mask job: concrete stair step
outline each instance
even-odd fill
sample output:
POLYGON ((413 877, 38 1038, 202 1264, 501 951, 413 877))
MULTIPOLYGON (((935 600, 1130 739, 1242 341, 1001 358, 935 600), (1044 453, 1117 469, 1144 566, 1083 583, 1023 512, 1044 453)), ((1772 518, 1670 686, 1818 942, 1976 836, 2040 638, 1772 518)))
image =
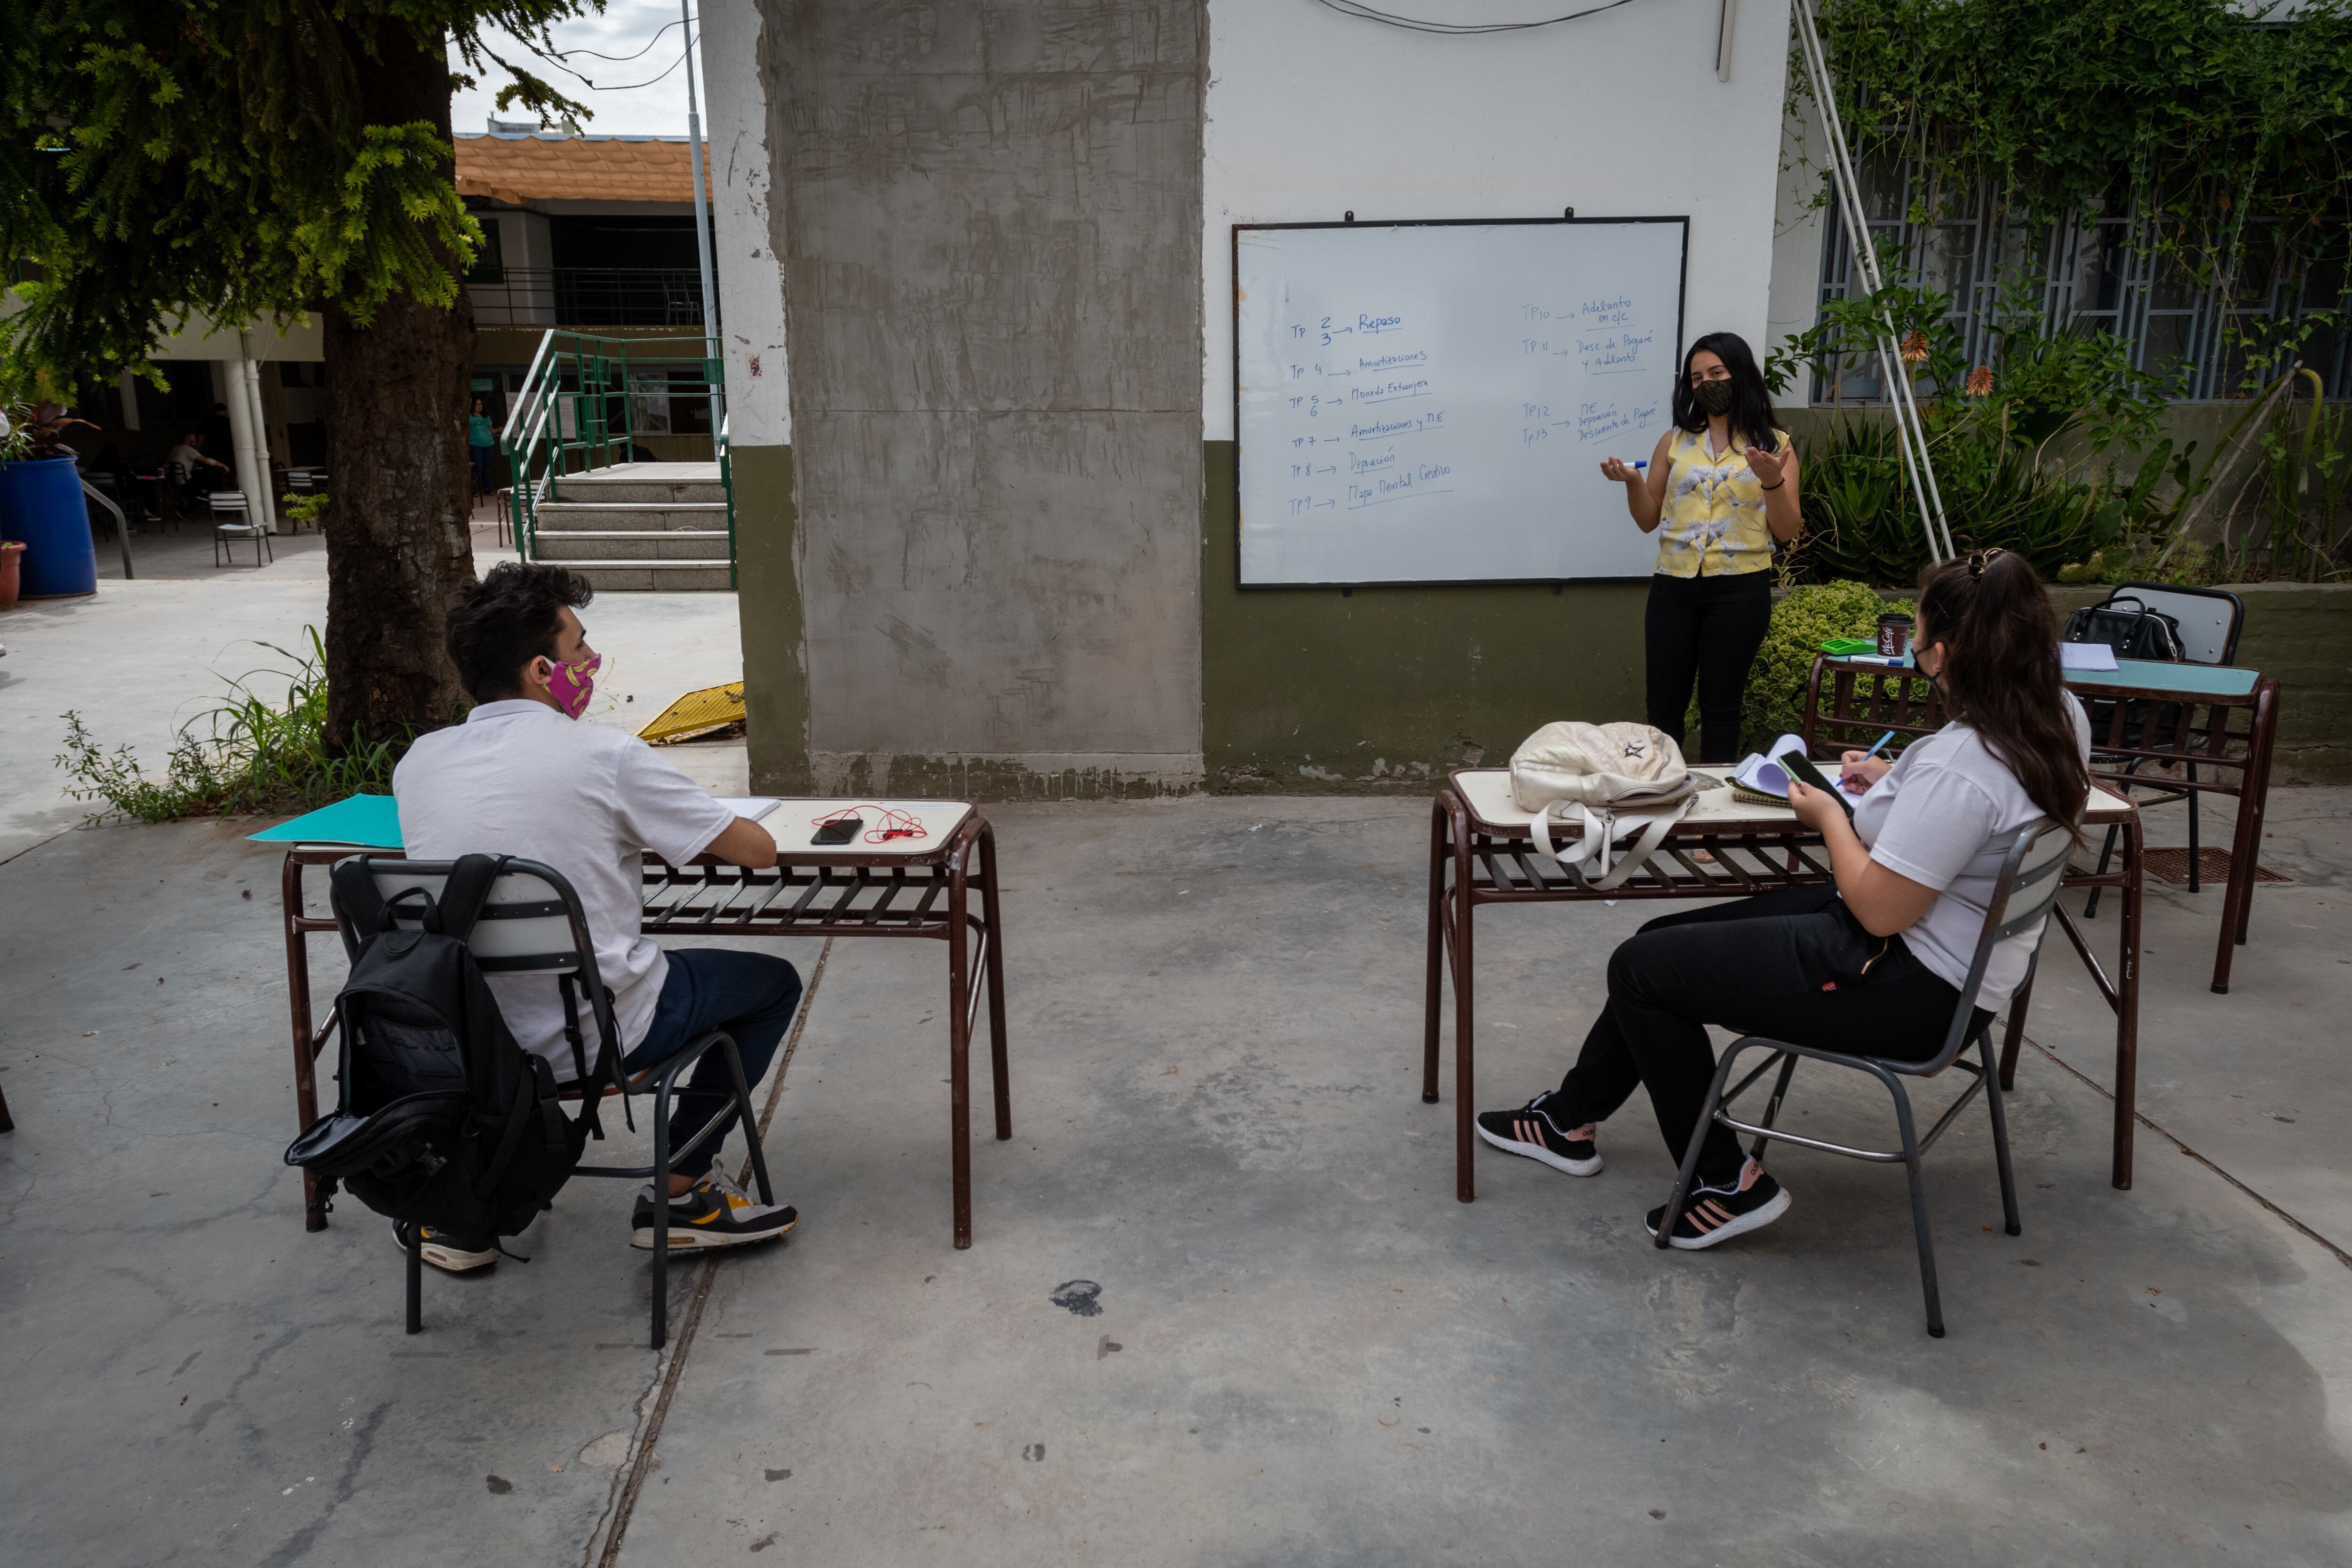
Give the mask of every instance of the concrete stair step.
POLYGON ((541 529, 537 531, 535 554, 539 559, 564 563, 613 560, 674 560, 726 562, 729 558, 728 535, 724 530, 595 531, 579 531, 541 529))
POLYGON ((652 531, 708 529, 716 525, 723 533, 728 510, 724 502, 700 502, 627 504, 541 501, 536 510, 541 531, 652 531))
POLYGON ((606 502, 625 504, 662 504, 725 503, 725 486, 717 480, 699 481, 596 480, 576 476, 558 479, 551 489, 550 501, 606 502))
POLYGON ((583 577, 599 592, 731 592, 731 572, 724 562, 709 564, 688 561, 641 560, 566 563, 570 569, 583 577))

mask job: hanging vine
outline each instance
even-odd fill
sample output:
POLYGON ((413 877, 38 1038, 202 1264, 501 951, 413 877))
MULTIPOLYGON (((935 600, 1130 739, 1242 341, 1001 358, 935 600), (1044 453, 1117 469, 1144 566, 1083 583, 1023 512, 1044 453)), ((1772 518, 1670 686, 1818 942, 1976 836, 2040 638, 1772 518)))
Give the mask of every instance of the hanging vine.
MULTIPOLYGON (((2223 286, 2251 307, 2267 298, 2272 283, 2317 268, 2343 292, 2347 208, 2352 208, 2352 0, 2292 0, 2261 8, 2230 0, 1825 0, 1819 17, 1843 117, 1860 160, 1906 159, 1915 171, 1911 220, 1916 226, 1957 216, 1978 192, 1990 194, 1988 216, 2042 234, 2068 214, 2139 216, 2135 243, 2157 252, 2184 285, 2223 286)), ((2255 374, 2270 370, 2294 329, 2268 322, 2242 344, 2255 374)))

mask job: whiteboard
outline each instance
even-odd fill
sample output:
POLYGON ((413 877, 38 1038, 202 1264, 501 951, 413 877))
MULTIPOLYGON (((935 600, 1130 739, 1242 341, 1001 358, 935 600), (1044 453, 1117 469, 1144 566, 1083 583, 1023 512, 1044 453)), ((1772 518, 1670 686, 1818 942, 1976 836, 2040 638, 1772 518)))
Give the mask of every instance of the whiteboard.
POLYGON ((1235 226, 1235 395, 1242 585, 1336 584, 1646 577, 1654 567, 1657 542, 1630 521, 1622 487, 1600 477, 1601 458, 1645 459, 1672 420, 1670 397, 1679 362, 1686 218, 1235 226))

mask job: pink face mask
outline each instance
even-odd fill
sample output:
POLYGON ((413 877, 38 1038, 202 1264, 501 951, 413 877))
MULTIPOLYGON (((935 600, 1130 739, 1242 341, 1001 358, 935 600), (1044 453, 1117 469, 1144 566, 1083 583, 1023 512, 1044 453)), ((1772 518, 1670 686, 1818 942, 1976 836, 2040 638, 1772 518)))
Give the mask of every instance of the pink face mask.
POLYGON ((587 659, 576 664, 552 663, 550 675, 550 694, 569 718, 576 720, 584 712, 593 696, 594 688, 593 672, 601 667, 601 655, 593 655, 587 659))

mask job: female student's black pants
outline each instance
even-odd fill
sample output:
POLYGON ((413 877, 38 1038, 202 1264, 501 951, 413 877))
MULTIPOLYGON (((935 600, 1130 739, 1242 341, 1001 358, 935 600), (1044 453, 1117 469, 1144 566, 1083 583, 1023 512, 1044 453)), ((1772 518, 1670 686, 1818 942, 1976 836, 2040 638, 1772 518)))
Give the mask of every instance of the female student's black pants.
MULTIPOLYGON (((1679 1165, 1701 1113, 1717 1061, 1707 1025, 1844 1053, 1905 1060, 1927 1060, 1941 1049, 1959 993, 1919 963, 1899 937, 1869 937, 1829 885, 1780 890, 1654 919, 1614 951, 1608 968, 1609 1001, 1562 1083, 1550 1114, 1563 1130, 1605 1120, 1643 1086, 1672 1157, 1679 1165)), ((1702 1184, 1720 1187, 1735 1183, 1744 1160, 1738 1138, 1718 1123, 1709 1130, 1696 1175, 1702 1184)), ((1973 1024, 1988 1022, 1990 1011, 1979 1008, 1973 1024)))
POLYGON ((1738 761, 1742 699, 1748 671, 1769 627, 1772 575, 1768 570, 1745 574, 1683 578, 1659 574, 1653 577, 1645 615, 1646 722, 1681 742, 1696 676, 1701 726, 1698 762, 1727 764, 1738 761))

